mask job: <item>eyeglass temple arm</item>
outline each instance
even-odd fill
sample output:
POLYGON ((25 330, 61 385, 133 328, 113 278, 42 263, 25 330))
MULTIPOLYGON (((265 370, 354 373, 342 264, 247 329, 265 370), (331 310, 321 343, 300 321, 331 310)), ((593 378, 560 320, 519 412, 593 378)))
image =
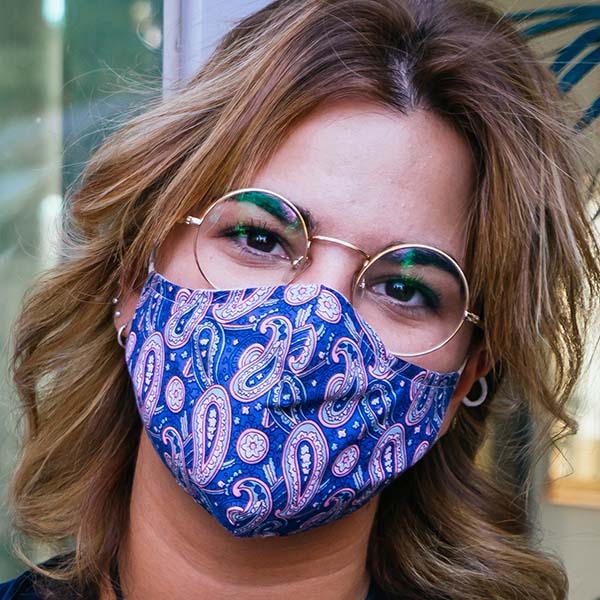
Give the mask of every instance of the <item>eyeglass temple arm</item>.
POLYGON ((483 329, 483 323, 481 318, 477 315, 469 311, 465 311, 464 316, 465 320, 466 320, 475 325, 483 329))
POLYGON ((199 226, 203 223, 203 218, 194 217, 190 215, 188 215, 182 220, 178 222, 180 223, 190 225, 194 225, 199 226))

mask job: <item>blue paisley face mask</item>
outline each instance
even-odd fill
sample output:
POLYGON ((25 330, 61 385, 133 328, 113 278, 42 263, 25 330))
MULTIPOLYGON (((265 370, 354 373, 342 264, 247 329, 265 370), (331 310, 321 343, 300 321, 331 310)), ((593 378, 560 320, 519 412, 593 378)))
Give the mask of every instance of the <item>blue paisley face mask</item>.
POLYGON ((224 291, 189 289, 170 282, 157 272, 151 272, 142 291, 127 340, 126 359, 144 428, 157 452, 180 485, 235 536, 287 535, 333 521, 359 508, 427 453, 436 439, 460 373, 432 372, 390 355, 376 334, 341 294, 325 286, 301 284, 224 291))

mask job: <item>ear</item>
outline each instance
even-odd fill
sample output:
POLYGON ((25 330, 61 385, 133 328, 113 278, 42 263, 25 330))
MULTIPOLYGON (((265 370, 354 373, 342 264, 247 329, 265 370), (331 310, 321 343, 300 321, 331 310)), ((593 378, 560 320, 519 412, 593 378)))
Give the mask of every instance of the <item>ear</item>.
POLYGON ((492 364, 485 349, 483 342, 476 342, 471 347, 468 359, 450 401, 449 406, 439 433, 439 437, 445 434, 449 427, 462 401, 470 391, 474 384, 479 378, 487 375, 492 369, 492 364))
POLYGON ((115 306, 115 313, 113 317, 113 324, 117 332, 122 325, 126 325, 123 335, 124 339, 129 332, 141 290, 140 288, 136 290, 125 290, 123 296, 119 298, 119 302, 115 306), (120 313, 117 317, 116 311, 120 313))

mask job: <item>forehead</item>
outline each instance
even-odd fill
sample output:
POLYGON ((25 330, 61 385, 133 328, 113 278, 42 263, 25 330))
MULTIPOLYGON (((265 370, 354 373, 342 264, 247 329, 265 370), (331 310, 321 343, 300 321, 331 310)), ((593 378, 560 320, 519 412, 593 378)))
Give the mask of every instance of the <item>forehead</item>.
POLYGON ((436 115, 425 111, 415 111, 407 115, 366 102, 344 102, 321 108, 299 123, 282 143, 272 157, 254 177, 251 186, 269 189, 279 193, 310 214, 318 225, 316 233, 343 238, 372 253, 394 243, 422 243, 440 248, 464 264, 465 223, 473 186, 473 165, 468 145, 452 127, 436 115))

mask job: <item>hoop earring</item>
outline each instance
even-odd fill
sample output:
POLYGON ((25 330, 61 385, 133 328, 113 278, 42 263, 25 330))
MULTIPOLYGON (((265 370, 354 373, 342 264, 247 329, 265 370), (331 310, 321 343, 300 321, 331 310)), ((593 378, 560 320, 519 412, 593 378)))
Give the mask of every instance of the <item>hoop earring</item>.
POLYGON ((485 377, 480 377, 478 380, 481 390, 480 394, 478 398, 474 400, 469 399, 467 396, 462 399, 462 403, 466 406, 470 408, 479 406, 483 404, 487 398, 488 392, 488 386, 485 377))
POLYGON ((117 334, 117 338, 118 344, 123 348, 127 347, 126 346, 126 335, 124 339, 123 334, 123 333, 127 326, 127 323, 126 323, 122 325, 118 328, 117 334))

